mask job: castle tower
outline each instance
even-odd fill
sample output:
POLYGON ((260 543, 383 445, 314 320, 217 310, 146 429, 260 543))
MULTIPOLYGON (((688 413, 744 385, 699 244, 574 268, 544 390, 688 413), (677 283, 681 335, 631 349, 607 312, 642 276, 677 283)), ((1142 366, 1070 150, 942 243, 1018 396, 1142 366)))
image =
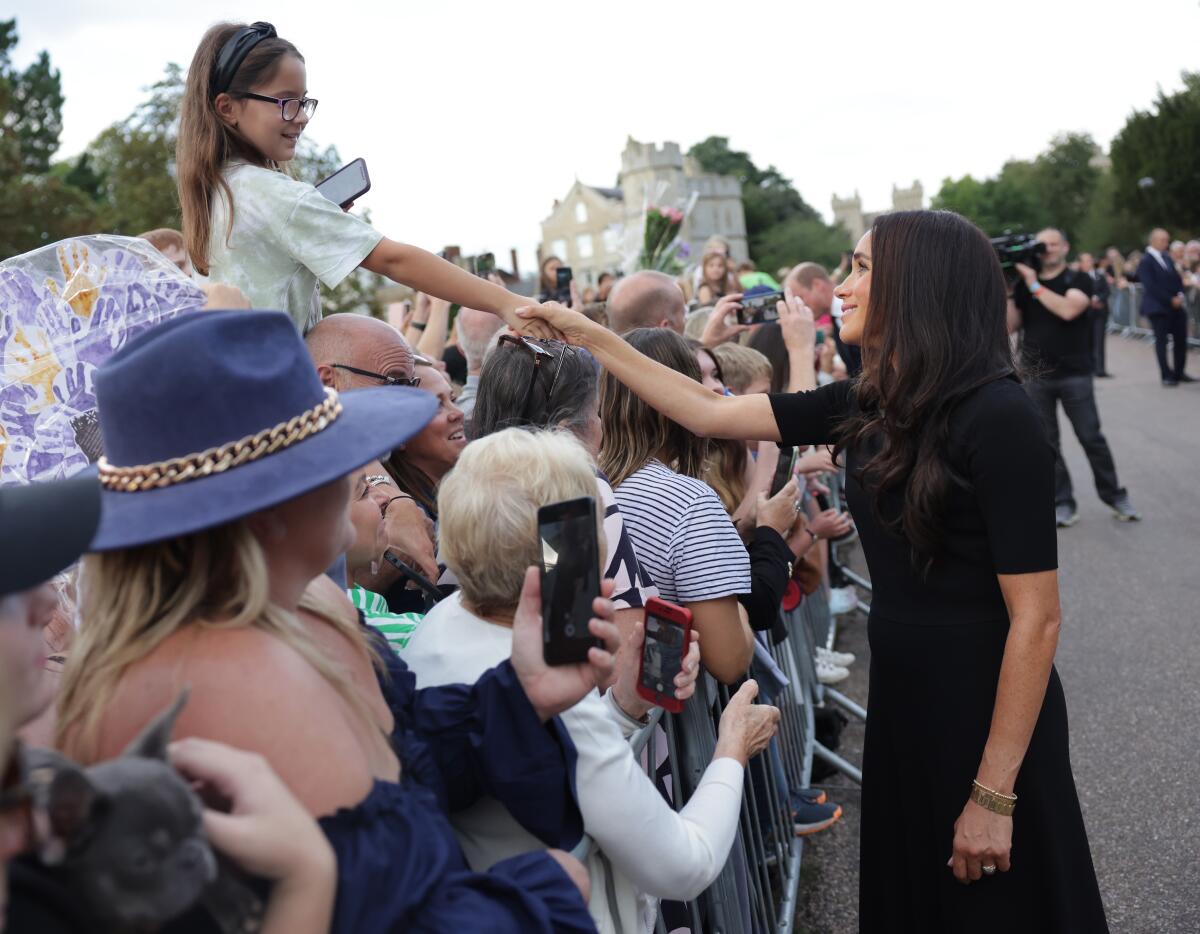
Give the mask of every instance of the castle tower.
POLYGON ((893 211, 922 210, 924 206, 923 186, 917 179, 909 188, 900 188, 894 185, 892 189, 892 207, 893 211))
POLYGON ((840 224, 848 233, 852 241, 856 242, 866 230, 866 221, 862 209, 862 201, 859 193, 856 189, 853 196, 848 198, 840 198, 835 194, 831 199, 831 205, 835 224, 840 224))

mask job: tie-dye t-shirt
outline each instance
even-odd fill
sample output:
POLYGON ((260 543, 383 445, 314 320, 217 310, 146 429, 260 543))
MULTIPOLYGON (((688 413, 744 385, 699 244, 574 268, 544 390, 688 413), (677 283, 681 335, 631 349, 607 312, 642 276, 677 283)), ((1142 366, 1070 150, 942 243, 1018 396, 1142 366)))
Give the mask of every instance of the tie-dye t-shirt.
POLYGON ((211 281, 237 286, 256 309, 285 310, 303 335, 321 318, 318 281, 334 288, 358 267, 383 237, 364 220, 344 211, 318 193, 312 185, 292 179, 284 173, 234 161, 223 170, 233 194, 234 222, 230 231, 228 206, 221 190, 214 196, 209 256, 211 281))

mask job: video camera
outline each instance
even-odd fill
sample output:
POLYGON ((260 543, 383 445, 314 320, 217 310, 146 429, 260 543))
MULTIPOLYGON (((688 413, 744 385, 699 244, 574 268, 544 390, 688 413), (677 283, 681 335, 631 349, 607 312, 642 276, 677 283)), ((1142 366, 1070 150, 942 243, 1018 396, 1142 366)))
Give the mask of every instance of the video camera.
POLYGON ((990 242, 996 252, 1003 270, 1007 276, 1015 275, 1015 264, 1024 264, 1037 272, 1041 271, 1042 258, 1046 251, 1046 245, 1038 241, 1034 234, 1006 234, 1000 237, 991 238, 990 242))

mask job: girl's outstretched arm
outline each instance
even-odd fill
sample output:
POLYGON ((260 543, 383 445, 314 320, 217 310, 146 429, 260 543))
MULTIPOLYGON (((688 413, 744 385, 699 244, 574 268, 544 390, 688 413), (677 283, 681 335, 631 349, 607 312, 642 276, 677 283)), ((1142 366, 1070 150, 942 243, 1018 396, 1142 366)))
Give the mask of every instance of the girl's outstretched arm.
POLYGON ((494 313, 518 332, 536 337, 553 338, 558 336, 550 325, 538 319, 523 319, 516 315, 517 309, 531 304, 530 298, 517 295, 491 282, 476 276, 445 260, 420 248, 383 238, 361 264, 364 268, 421 292, 467 307, 494 313))

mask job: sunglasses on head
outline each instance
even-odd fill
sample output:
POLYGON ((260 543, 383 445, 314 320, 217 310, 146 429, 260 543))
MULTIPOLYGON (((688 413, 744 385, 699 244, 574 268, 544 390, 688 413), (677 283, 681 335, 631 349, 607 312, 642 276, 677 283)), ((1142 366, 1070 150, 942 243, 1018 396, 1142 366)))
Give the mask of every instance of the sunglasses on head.
POLYGON ((532 355, 534 364, 521 413, 521 418, 526 418, 533 398, 533 392, 540 369, 544 361, 556 360, 556 366, 546 398, 552 399, 562 368, 562 361, 569 349, 573 354, 575 349, 564 343, 557 357, 541 344, 552 342, 520 336, 505 334, 500 337, 498 344, 508 343, 520 348, 532 355))

